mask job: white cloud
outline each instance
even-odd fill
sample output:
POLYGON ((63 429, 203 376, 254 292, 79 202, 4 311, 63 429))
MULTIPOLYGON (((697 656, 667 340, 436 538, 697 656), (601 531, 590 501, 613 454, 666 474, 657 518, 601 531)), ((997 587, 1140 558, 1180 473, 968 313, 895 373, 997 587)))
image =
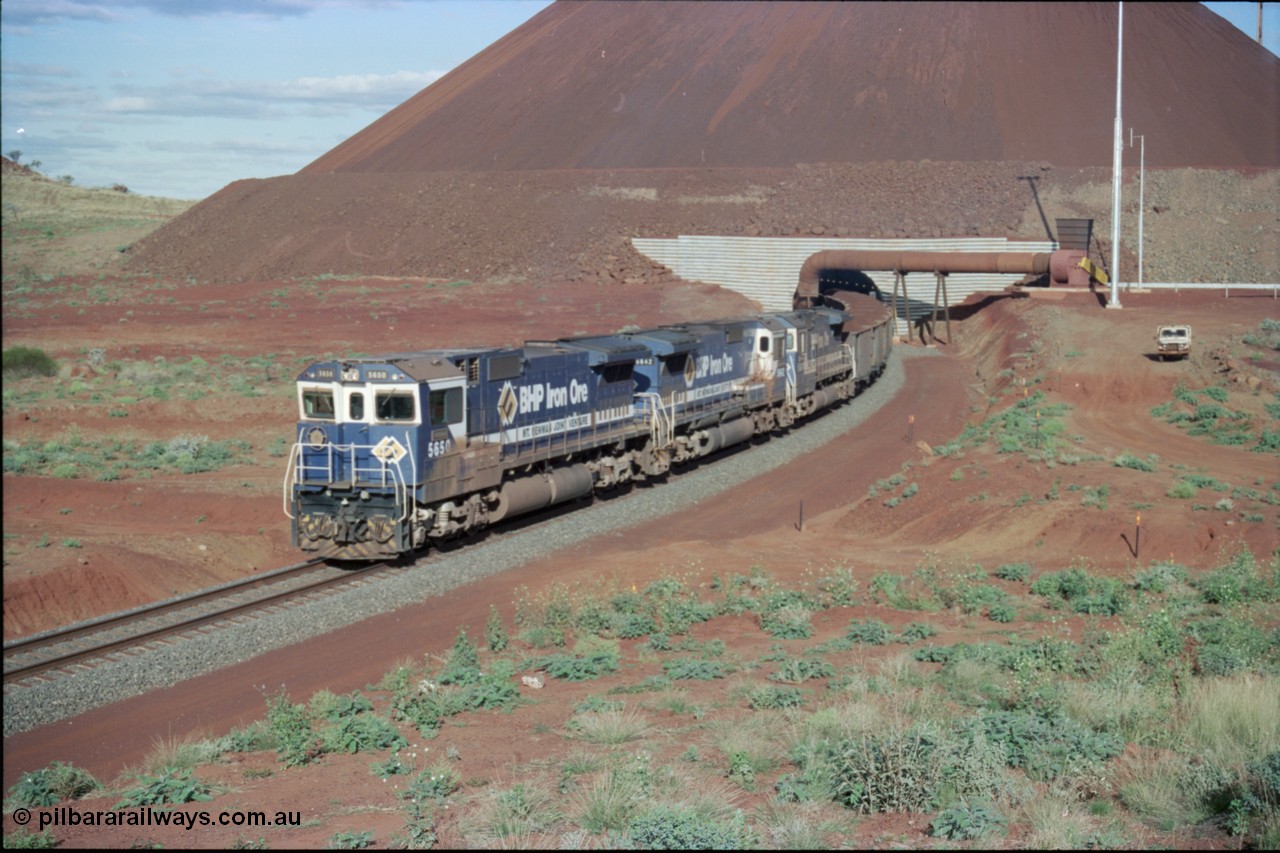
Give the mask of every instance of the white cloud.
POLYGON ((421 72, 399 71, 391 74, 342 75, 333 77, 304 77, 278 84, 268 94, 287 100, 318 100, 339 101, 344 103, 377 101, 382 102, 389 98, 402 99, 422 89, 439 79, 444 72, 435 71, 421 72))
POLYGON ((171 85, 154 87, 117 86, 113 95, 102 102, 101 110, 111 114, 142 113, 158 116, 216 116, 275 120, 295 112, 311 114, 333 110, 386 111, 441 77, 443 72, 420 72, 400 71, 389 74, 342 75, 331 77, 303 77, 280 81, 216 81, 178 77, 171 85))
POLYGON ((164 16, 183 18, 230 17, 273 19, 303 16, 319 10, 348 8, 365 9, 382 9, 402 7, 411 0, 3 0, 3 19, 6 27, 25 27, 47 25, 70 19, 96 21, 107 23, 128 20, 131 13, 148 12, 164 16))
POLYGON ((30 63, 3 61, 0 65, 0 73, 7 75, 29 77, 81 77, 82 73, 74 69, 61 65, 30 63))
POLYGON ((68 19, 97 21, 106 23, 123 19, 112 7, 119 5, 93 0, 5 0, 0 7, 3 13, 3 21, 6 27, 21 27, 47 25, 68 19))
POLYGON ((109 113, 144 113, 153 111, 154 105, 148 98, 136 97, 126 97, 112 98, 103 103, 102 109, 109 113))

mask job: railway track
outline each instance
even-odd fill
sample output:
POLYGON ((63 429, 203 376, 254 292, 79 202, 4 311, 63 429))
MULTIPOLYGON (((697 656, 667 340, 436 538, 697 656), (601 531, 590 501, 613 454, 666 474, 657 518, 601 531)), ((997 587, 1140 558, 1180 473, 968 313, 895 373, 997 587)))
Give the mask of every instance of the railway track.
POLYGON ((386 563, 373 563, 354 569, 339 569, 317 558, 188 595, 5 643, 3 681, 7 685, 50 678, 116 655, 129 654, 152 644, 242 618, 326 589, 361 579, 390 565, 386 563))

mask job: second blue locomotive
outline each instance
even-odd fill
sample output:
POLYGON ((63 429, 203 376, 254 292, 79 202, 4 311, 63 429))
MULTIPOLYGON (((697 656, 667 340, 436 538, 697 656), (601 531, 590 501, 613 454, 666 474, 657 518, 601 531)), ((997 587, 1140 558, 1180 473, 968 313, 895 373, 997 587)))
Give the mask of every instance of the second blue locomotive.
POLYGON ((890 343, 886 312, 880 322, 858 323, 842 308, 818 307, 789 312, 615 334, 526 343, 523 347, 425 351, 311 364, 296 380, 299 421, 286 476, 286 506, 296 547, 320 557, 353 560, 388 559, 520 514, 664 474, 672 468, 758 436, 773 433, 852 395, 882 370, 890 343))

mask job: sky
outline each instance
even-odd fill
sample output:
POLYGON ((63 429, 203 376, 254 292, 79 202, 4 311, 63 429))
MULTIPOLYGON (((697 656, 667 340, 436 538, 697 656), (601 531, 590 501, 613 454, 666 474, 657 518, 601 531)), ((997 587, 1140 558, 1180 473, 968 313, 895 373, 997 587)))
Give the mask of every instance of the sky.
MULTIPOLYGON (((236 180, 291 175, 535 15, 552 0, 2 0, 0 14, 0 153, 21 152, 20 162, 85 188, 124 184, 133 193, 200 200, 236 180)), ((1204 4, 1255 38, 1258 6, 1253 2, 1212 2, 1204 4)), ((1268 2, 1264 15, 1264 46, 1280 55, 1280 4, 1268 2)))

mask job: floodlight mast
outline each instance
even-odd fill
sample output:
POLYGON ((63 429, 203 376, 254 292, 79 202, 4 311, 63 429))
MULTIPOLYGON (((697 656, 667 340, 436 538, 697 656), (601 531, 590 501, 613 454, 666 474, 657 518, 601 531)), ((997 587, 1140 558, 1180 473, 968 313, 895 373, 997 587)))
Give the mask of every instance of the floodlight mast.
POLYGON ((1107 308, 1120 308, 1119 295, 1120 218, 1122 163, 1122 63, 1123 41, 1123 0, 1118 4, 1116 95, 1116 108, 1113 147, 1113 189, 1111 243, 1110 298, 1107 308))
POLYGON ((1139 141, 1140 153, 1140 162, 1139 185, 1140 191, 1138 229, 1138 287, 1142 288, 1144 280, 1144 265, 1143 261, 1144 237, 1144 221, 1145 205, 1144 198, 1145 176, 1145 135, 1141 134, 1134 134, 1132 126, 1130 132, 1129 146, 1132 147, 1135 135, 1139 141))

